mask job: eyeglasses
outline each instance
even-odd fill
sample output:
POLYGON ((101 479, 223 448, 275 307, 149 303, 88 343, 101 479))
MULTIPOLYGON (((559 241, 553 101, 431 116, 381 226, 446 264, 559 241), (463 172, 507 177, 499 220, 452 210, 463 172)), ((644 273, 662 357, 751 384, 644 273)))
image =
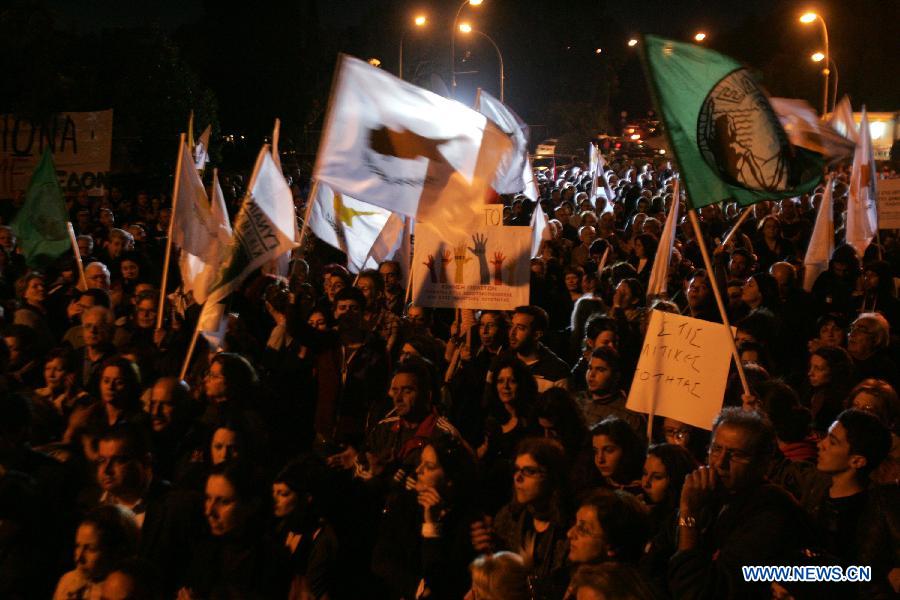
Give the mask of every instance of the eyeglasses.
POLYGON ((854 325, 849 328, 849 334, 853 335, 854 334, 860 334, 872 336, 876 333, 864 327, 854 325))
POLYGON ((753 456, 752 454, 743 450, 730 448, 726 448, 717 444, 712 443, 709 448, 708 453, 710 457, 717 457, 721 456, 734 462, 744 464, 748 463, 752 460, 753 456))
POLYGON ((520 474, 526 478, 532 478, 544 475, 546 474, 546 470, 540 467, 536 467, 530 466, 521 467, 515 466, 512 472, 513 478, 517 478, 520 474))
POLYGON ((664 428, 664 434, 666 438, 673 438, 679 441, 683 441, 689 434, 691 430, 684 428, 677 429, 669 428, 664 428))
POLYGON ((576 522, 572 529, 577 536, 580 537, 598 538, 602 537, 602 534, 591 531, 586 527, 584 523, 580 522, 576 522))

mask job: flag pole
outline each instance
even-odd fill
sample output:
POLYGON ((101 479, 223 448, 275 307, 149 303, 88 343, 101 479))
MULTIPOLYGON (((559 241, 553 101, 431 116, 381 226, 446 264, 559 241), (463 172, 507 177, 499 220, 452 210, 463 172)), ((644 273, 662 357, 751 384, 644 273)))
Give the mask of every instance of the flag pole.
POLYGON ((198 316, 196 325, 187 352, 182 368, 179 375, 179 380, 185 380, 186 375, 189 368, 190 363, 201 329, 202 313, 205 303, 201 306, 201 310, 198 316))
POLYGON ((735 224, 723 240, 720 245, 723 246, 727 244, 730 240, 737 232, 743 223, 749 216, 752 211, 753 205, 746 207, 739 217, 735 224))
POLYGON ((307 232, 309 229, 308 224, 313 204, 317 195, 318 187, 318 180, 314 180, 311 187, 306 206, 303 225, 299 235, 298 246, 302 252, 303 245, 307 232))
POLYGON ((692 206, 688 210, 688 215, 692 224, 704 262, 708 277, 710 281, 723 324, 726 328, 736 367, 745 394, 751 394, 750 389, 731 328, 719 287, 715 277, 714 271, 700 226, 696 211, 692 206))
POLYGON ((171 254, 172 240, 175 222, 182 163, 186 136, 183 132, 180 136, 179 148, 173 188, 172 203, 168 228, 166 247, 160 292, 156 329, 161 329, 163 322, 166 290, 171 254))
POLYGON ((83 262, 78 245, 73 225, 71 221, 67 221, 67 229, 68 233, 75 257, 80 279, 80 284, 83 288, 83 290, 87 290, 87 282, 83 262))
POLYGON ((272 156, 274 161, 281 171, 281 164, 279 152, 280 124, 280 119, 276 118, 274 123, 272 139, 272 156))

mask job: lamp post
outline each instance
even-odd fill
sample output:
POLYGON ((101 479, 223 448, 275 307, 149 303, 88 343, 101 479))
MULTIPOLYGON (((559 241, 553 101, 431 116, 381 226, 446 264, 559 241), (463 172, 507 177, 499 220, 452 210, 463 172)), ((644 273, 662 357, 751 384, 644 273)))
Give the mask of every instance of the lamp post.
POLYGON ((701 43, 706 39, 707 35, 705 32, 700 31, 695 34, 693 38, 696 42, 701 43))
POLYGON ((499 48, 492 38, 483 32, 473 29, 469 23, 463 23, 459 25, 459 31, 464 34, 473 33, 480 35, 490 42, 497 54, 499 62, 500 82, 500 100, 502 104, 504 101, 504 89, 505 85, 504 64, 502 54, 499 48))
POLYGON ((828 111, 828 105, 830 65, 830 53, 827 26, 825 20, 817 13, 809 11, 799 17, 799 21, 804 24, 809 24, 817 21, 821 24, 824 41, 824 59, 825 63, 822 72, 824 76, 823 99, 823 104, 822 115, 824 116, 828 111))
MULTIPOLYGON (((399 61, 398 75, 401 80, 403 80, 403 44, 405 36, 408 31, 405 27, 403 32, 401 35, 399 49, 399 61)), ((413 21, 414 25, 419 28, 424 27, 427 23, 427 17, 423 15, 417 15, 413 21)))
POLYGON ((454 19, 451 32, 450 45, 451 52, 450 59, 451 87, 451 97, 455 98, 456 83, 455 58, 455 39, 458 29, 458 20, 462 10, 466 5, 477 6, 481 5, 484 0, 464 0, 458 9, 454 19))
MULTIPOLYGON (((830 66, 833 71, 834 75, 832 89, 832 95, 831 110, 833 113, 836 102, 839 78, 839 72, 835 61, 829 57, 830 66)), ((821 52, 816 52, 810 57, 813 62, 822 62, 825 58, 825 54, 821 52)))

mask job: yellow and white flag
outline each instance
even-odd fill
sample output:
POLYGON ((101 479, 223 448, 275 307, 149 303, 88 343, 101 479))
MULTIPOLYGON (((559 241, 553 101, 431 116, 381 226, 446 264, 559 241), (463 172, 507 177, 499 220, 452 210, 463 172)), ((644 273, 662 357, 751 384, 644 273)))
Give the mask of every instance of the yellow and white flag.
POLYGON ((356 273, 363 269, 372 248, 391 216, 390 211, 335 192, 325 183, 316 183, 315 194, 308 219, 308 227, 321 240, 346 253, 348 258, 348 269, 352 272, 356 273))
POLYGON ((876 177, 876 167, 865 105, 862 110, 862 116, 859 128, 859 137, 852 166, 848 199, 845 232, 846 243, 854 247, 860 258, 878 230, 878 219, 875 201, 876 197, 875 183, 876 177))

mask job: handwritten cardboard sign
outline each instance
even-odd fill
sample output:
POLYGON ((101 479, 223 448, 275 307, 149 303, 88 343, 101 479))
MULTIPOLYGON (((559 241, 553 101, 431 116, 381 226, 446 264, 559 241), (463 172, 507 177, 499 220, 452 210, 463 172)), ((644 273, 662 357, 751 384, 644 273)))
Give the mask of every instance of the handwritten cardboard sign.
POLYGON ((627 401, 627 408, 639 412, 669 417, 709 431, 715 416, 721 411, 732 353, 728 338, 729 332, 723 325, 676 314, 653 310, 627 401))

